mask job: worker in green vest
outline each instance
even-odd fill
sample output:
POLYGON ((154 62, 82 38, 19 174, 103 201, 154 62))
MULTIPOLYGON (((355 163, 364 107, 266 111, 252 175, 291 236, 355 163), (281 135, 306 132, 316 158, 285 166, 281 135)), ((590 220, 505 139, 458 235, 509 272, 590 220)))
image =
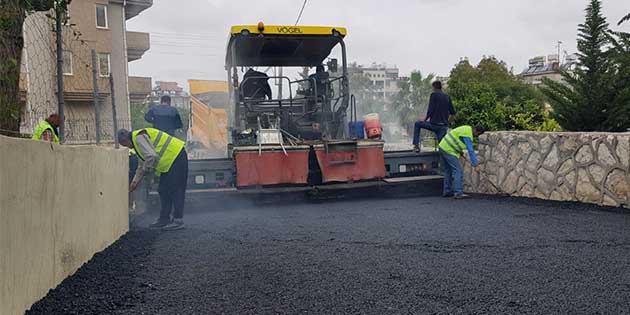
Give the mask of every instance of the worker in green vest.
POLYGON ((151 228, 170 230, 178 230, 184 228, 183 216, 184 204, 188 173, 188 160, 184 141, 178 139, 169 135, 165 132, 152 128, 145 128, 130 132, 124 129, 118 131, 117 136, 120 144, 134 150, 139 159, 139 163, 134 177, 130 185, 130 191, 134 191, 138 186, 144 175, 154 171, 160 178, 158 192, 160 197, 161 207, 160 216, 156 222, 150 225, 151 228))
POLYGON ((59 145, 60 141, 57 128, 60 126, 60 119, 58 114, 51 114, 49 117, 39 123, 35 128, 31 139, 58 143, 59 145))
POLYGON ((463 192, 463 169, 459 159, 463 156, 465 150, 469 152, 470 161, 476 172, 480 172, 480 166, 473 147, 473 138, 479 136, 486 131, 483 127, 460 126, 450 131, 439 143, 439 149, 441 160, 441 166, 444 178, 443 197, 453 197, 456 199, 462 199, 470 197, 463 192))

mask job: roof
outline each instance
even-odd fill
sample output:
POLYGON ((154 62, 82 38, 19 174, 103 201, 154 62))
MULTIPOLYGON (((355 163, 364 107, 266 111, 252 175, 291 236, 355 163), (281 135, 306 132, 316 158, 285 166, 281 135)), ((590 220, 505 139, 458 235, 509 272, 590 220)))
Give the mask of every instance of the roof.
POLYGON ((346 34, 346 29, 341 27, 323 26, 278 26, 274 25, 266 26, 262 32, 258 31, 258 26, 232 26, 226 57, 226 66, 284 66, 289 67, 316 66, 322 64, 330 54, 333 48, 341 42, 346 34))
POLYGON ((555 70, 552 64, 533 64, 535 65, 531 65, 520 74, 523 76, 527 76, 544 74, 557 71, 555 70))
POLYGON ((530 64, 528 68, 524 69, 522 73, 519 74, 522 76, 534 76, 547 74, 554 73, 558 73, 560 70, 569 71, 575 66, 575 62, 569 61, 560 65, 552 63, 538 63, 530 64))

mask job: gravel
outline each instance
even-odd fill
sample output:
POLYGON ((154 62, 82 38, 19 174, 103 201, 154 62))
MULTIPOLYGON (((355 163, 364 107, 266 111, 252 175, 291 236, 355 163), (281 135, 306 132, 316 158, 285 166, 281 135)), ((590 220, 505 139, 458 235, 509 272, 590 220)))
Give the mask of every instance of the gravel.
MULTIPOLYGON (((204 212, 192 211, 186 218, 187 230, 160 233, 142 229, 131 232, 91 261, 35 305, 28 314, 574 314, 630 314, 630 233, 626 233, 630 217, 624 210, 569 203, 559 203, 522 199, 477 196, 465 201, 437 198, 379 199, 255 206, 244 201, 225 210, 210 202, 204 212)), ((148 224, 152 218, 139 218, 139 224, 148 224)))

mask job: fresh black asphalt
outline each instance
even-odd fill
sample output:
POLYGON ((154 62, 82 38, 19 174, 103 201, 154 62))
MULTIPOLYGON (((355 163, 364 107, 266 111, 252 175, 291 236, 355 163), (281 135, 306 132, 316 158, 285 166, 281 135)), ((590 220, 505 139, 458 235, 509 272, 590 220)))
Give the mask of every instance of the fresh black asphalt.
MULTIPOLYGON (((203 211, 195 211, 186 217, 187 230, 174 232, 155 232, 140 228, 130 232, 107 250, 96 255, 90 262, 34 306, 28 314, 378 314, 630 314, 630 215, 592 206, 507 198, 478 197, 462 201, 431 197, 426 198, 349 200, 333 202, 257 205, 245 201, 226 210, 220 203, 209 203, 203 211)), ((149 223, 151 218, 140 219, 140 225, 149 223)))

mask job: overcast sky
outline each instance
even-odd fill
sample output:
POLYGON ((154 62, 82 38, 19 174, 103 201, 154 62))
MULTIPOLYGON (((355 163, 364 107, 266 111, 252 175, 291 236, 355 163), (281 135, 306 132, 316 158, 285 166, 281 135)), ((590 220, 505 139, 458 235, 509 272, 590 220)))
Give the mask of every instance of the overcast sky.
MULTIPOLYGON (((365 64, 375 62, 398 66, 403 76, 414 70, 446 76, 455 63, 465 56, 476 62, 484 55, 493 55, 505 61, 518 72, 525 68, 530 57, 556 53, 557 40, 564 41, 563 49, 571 53, 576 50, 577 24, 584 22, 584 10, 588 0, 326 0, 308 0, 299 25, 329 25, 348 27, 347 41, 349 60, 365 64)), ((154 81, 176 81, 185 86, 187 78, 225 80, 224 55, 230 25, 253 24, 263 20, 266 24, 294 24, 304 0, 154 0, 154 6, 128 22, 128 30, 151 32, 151 48, 141 60, 130 63, 130 75, 152 76, 154 81)), ((603 0, 604 12, 610 23, 617 28, 616 23, 624 14, 630 12, 630 0, 603 0)), ((622 30, 630 31, 628 23, 622 30)))

